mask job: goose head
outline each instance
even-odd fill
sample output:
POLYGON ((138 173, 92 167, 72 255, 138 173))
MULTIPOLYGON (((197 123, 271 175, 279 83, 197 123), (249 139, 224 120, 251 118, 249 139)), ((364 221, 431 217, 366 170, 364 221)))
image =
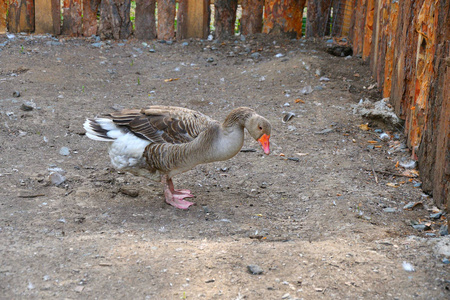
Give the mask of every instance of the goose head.
POLYGON ((271 125, 268 120, 261 116, 256 114, 254 114, 245 121, 245 127, 249 133, 254 139, 260 143, 263 149, 265 154, 270 154, 270 144, 269 140, 271 132, 271 125))

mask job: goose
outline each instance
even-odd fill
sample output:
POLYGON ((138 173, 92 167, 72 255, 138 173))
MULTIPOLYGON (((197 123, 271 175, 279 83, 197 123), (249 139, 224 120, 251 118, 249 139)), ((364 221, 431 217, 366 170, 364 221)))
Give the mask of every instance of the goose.
POLYGON ((244 142, 244 127, 254 139, 260 143, 265 154, 270 154, 270 143, 271 125, 268 120, 256 113, 253 109, 246 107, 235 108, 228 114, 223 123, 217 121, 199 112, 185 108, 170 106, 151 106, 141 109, 125 109, 121 111, 107 114, 101 117, 87 118, 83 125, 87 137, 93 140, 109 142, 108 150, 112 166, 116 169, 161 182, 166 202, 179 209, 187 209, 195 203, 184 200, 195 196, 187 189, 175 189, 172 178, 201 164, 230 159, 240 151, 244 142))

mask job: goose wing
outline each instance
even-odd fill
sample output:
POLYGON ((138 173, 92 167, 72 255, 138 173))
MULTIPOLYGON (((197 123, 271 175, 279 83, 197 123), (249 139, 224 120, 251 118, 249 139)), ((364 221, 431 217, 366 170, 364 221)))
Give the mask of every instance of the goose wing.
POLYGON ((140 138, 156 143, 167 143, 176 144, 187 143, 193 140, 202 132, 217 122, 205 115, 196 111, 178 107, 166 106, 151 106, 143 109, 128 109, 108 115, 116 125, 126 128, 140 138))

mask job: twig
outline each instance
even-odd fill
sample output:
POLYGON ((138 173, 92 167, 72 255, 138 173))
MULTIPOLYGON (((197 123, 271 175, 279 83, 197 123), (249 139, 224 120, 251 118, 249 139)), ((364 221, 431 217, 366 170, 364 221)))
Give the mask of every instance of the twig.
POLYGON ((374 167, 373 157, 369 155, 369 156, 371 160, 372 171, 375 179, 375 181, 378 185, 378 180, 374 167))
POLYGON ((34 194, 32 195, 18 195, 18 197, 23 198, 33 198, 45 196, 45 194, 34 194))
MULTIPOLYGON (((385 171, 375 170, 375 172, 387 175, 402 177, 413 178, 415 178, 407 175, 399 174, 398 174, 390 172, 385 171)), ((373 173, 373 168, 372 170, 368 169, 365 170, 368 171, 372 171, 373 173)))

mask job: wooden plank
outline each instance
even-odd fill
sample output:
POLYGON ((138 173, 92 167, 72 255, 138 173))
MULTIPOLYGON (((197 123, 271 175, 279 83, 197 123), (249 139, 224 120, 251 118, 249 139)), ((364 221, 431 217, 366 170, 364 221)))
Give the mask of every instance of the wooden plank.
POLYGON ((265 0, 264 18, 263 33, 278 34, 282 34, 292 38, 297 38, 302 36, 302 27, 303 11, 305 3, 305 0, 265 0))
POLYGON ((64 0, 62 5, 63 17, 63 23, 62 27, 61 34, 71 36, 80 36, 82 28, 82 17, 81 19, 82 11, 82 0, 64 0))
POLYGON ((158 0, 157 5, 158 9, 157 10, 158 20, 157 35, 158 39, 163 40, 170 40, 174 39, 175 35, 174 26, 176 10, 176 5, 175 0, 158 0))
POLYGON ((82 10, 83 8, 82 35, 88 37, 93 35, 97 35, 98 31, 98 25, 97 16, 99 11, 100 5, 101 0, 83 0, 83 5, 82 10))
POLYGON ((188 0, 179 0, 178 3, 177 17, 176 38, 178 40, 182 40, 187 38, 188 34, 187 35, 188 27, 188 0))
POLYGON ((215 37, 218 39, 225 39, 234 35, 237 5, 237 0, 214 0, 215 18, 215 37))
MULTIPOLYGON (((186 31, 186 38, 207 38, 209 33, 210 11, 210 0, 187 0, 187 10, 185 29, 181 29, 186 31)), ((177 27, 180 28, 179 22, 177 27)))
POLYGON ((371 53, 372 47, 372 38, 373 30, 374 18, 375 4, 375 0, 367 0, 366 16, 364 26, 364 34, 363 43, 362 60, 367 61, 371 53))
POLYGON ((254 34, 262 32, 263 18, 264 0, 242 0, 242 14, 240 22, 241 26, 240 30, 242 35, 254 34))
POLYGON ((7 4, 8 6, 8 2, 6 1, 2 1, 4 2, 0 2, 0 34, 2 34, 6 33, 7 30, 6 15, 8 9, 7 4))
POLYGON ((30 33, 34 31, 35 27, 35 13, 34 0, 10 0, 9 10, 8 17, 8 31, 14 33, 22 32, 26 32, 30 33))
POLYGON ((364 28, 365 18, 366 0, 355 0, 354 4, 355 10, 353 14, 350 29, 349 35, 349 39, 352 45, 354 55, 361 55, 363 48, 363 42, 364 28))
POLYGON ((422 181, 422 188, 426 191, 432 193, 433 199, 438 207, 447 207, 447 212, 450 212, 450 88, 450 64, 449 60, 450 54, 450 25, 447 23, 450 16, 450 0, 443 0, 437 4, 438 11, 434 12, 438 16, 435 47, 436 47, 433 73, 435 77, 431 84, 430 95, 426 113, 427 117, 423 133, 423 137, 418 150, 419 164, 419 170, 422 181), (442 24, 447 24, 446 26, 439 26, 442 24))
POLYGON ((156 38, 156 19, 155 14, 156 0, 136 0, 135 27, 135 34, 136 38, 144 40, 150 40, 156 38))
POLYGON ((132 29, 132 25, 130 19, 131 0, 102 0, 100 7, 100 23, 98 31, 101 38, 104 39, 124 39, 128 38, 131 34, 132 29))
POLYGON ((392 81, 392 77, 395 57, 394 54, 394 50, 396 47, 396 43, 395 34, 397 33, 398 15, 398 2, 392 2, 389 7, 389 14, 386 35, 386 43, 387 45, 384 57, 385 57, 384 68, 384 77, 382 91, 383 98, 390 97, 391 93, 392 81))
POLYGON ((35 0, 35 33, 41 34, 43 33, 47 33, 55 35, 59 35, 61 30, 60 5, 60 0, 35 0))

